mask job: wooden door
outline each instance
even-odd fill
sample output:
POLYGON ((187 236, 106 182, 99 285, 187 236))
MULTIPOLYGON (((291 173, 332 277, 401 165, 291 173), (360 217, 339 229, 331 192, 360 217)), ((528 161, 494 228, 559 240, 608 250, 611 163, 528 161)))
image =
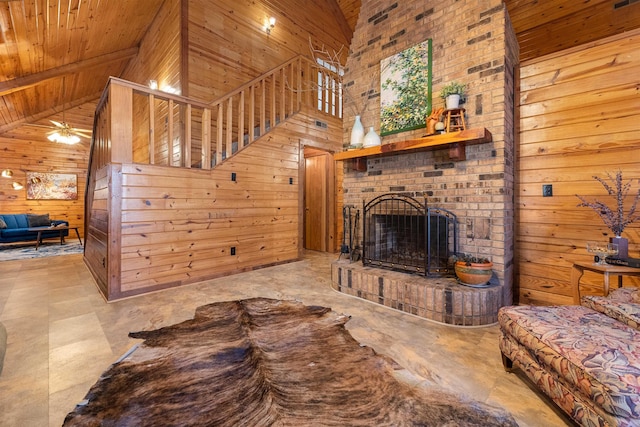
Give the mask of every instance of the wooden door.
POLYGON ((333 160, 329 153, 305 149, 305 156, 305 248, 320 251, 330 251, 330 244, 332 237, 330 222, 331 203, 333 187, 330 183, 332 178, 333 160))

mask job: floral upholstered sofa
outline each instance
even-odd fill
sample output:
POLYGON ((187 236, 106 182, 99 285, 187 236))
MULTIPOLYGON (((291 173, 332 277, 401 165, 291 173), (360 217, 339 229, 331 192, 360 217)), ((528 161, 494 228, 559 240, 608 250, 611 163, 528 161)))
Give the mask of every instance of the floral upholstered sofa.
POLYGON ((636 288, 620 288, 612 292, 608 297, 592 296, 582 297, 581 306, 513 306, 500 308, 498 317, 501 333, 499 344, 505 368, 510 371, 514 365, 519 368, 570 417, 582 426, 606 426, 639 427, 640 421, 640 290, 636 288))

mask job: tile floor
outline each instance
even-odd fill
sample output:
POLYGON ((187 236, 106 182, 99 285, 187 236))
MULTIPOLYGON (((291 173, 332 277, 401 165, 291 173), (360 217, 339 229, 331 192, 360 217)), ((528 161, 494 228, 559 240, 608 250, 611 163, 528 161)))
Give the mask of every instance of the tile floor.
POLYGON ((128 331, 157 328, 191 318, 196 307, 211 302, 256 297, 298 300, 310 305, 323 305, 352 316, 346 327, 357 341, 395 359, 398 363, 424 379, 422 383, 457 391, 471 398, 504 408, 513 414, 521 427, 545 427, 572 425, 545 397, 532 388, 521 373, 507 373, 503 370, 497 344, 498 326, 464 329, 437 324, 335 292, 330 287, 330 263, 337 255, 307 252, 301 261, 240 274, 107 304, 99 294, 79 254, 22 261, 0 261, 0 319, 8 329, 8 346, 4 369, 0 377, 0 426, 58 426, 104 370, 138 341, 127 338, 128 331))

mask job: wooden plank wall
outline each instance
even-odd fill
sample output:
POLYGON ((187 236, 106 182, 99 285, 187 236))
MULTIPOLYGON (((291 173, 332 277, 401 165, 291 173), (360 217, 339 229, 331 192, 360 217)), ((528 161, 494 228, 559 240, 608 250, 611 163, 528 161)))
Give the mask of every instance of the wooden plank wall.
POLYGON ((142 42, 137 56, 131 60, 127 68, 120 77, 124 79, 145 85, 152 79, 157 81, 159 89, 164 90, 169 86, 181 94, 181 54, 182 50, 181 37, 181 0, 167 0, 163 4, 142 42))
POLYGON ((349 44, 329 6, 323 3, 300 0, 292 0, 269 2, 239 2, 235 0, 203 0, 188 3, 188 95, 193 98, 210 102, 299 54, 310 56, 309 39, 318 47, 323 46, 330 52, 341 52, 345 60, 349 44), (276 17, 276 23, 269 36, 262 29, 264 22, 271 16, 276 17))
MULTIPOLYGON (((301 147, 310 147, 333 153, 343 151, 342 142, 343 124, 342 120, 320 112, 312 108, 305 107, 300 113, 293 116, 281 125, 291 137, 299 138, 301 147)), ((343 232, 342 211, 343 203, 342 192, 343 194, 342 183, 343 174, 341 165, 342 161, 333 166, 333 182, 329 184, 333 193, 330 197, 334 205, 332 211, 328 213, 329 219, 327 242, 327 251, 332 252, 339 251, 343 232)), ((299 182, 303 182, 304 176, 304 169, 300 167, 299 182)), ((301 237, 305 231, 301 228, 299 232, 301 237)), ((300 223, 302 227, 302 211, 301 213, 300 223)), ((301 197, 300 203, 302 207, 303 201, 301 197)))
MULTIPOLYGON (((206 170, 136 164, 122 164, 121 210, 118 219, 111 215, 108 222, 120 225, 110 236, 109 242, 121 240, 120 283, 111 275, 107 297, 111 300, 297 259, 299 255, 302 184, 299 177, 301 144, 335 151, 341 147, 342 124, 338 119, 326 117, 327 128, 312 126, 316 119, 303 113, 296 115, 213 170, 206 170), (231 248, 235 248, 235 255, 231 255, 231 248)), ((112 195, 119 192, 114 183, 110 189, 112 195)), ((98 185, 96 196, 104 190, 98 185)), ((102 276, 110 274, 103 268, 102 276)), ((111 206, 110 213, 118 210, 111 206)), ((105 201, 98 201, 96 207, 105 201)))
MULTIPOLYGON (((613 208, 615 202, 592 176, 605 177, 607 172, 622 171, 625 180, 634 179, 633 192, 640 186, 640 135, 638 131, 638 110, 640 103, 638 88, 638 71, 640 67, 640 29, 526 63, 521 65, 520 110, 517 185, 518 224, 516 245, 519 294, 519 303, 548 304, 571 304, 570 267, 574 261, 590 261, 593 257, 585 251, 588 240, 607 241, 612 234, 592 209, 577 206, 579 194, 606 202, 613 208), (552 184, 553 197, 542 197, 542 184, 552 184)), ((640 258, 640 222, 628 227, 622 235, 630 240, 630 256, 640 258)), ((589 286, 586 292, 595 294, 602 293, 602 276, 586 273, 583 279, 589 286)), ((637 286, 640 282, 625 277, 625 284, 637 286)))
MULTIPOLYGON (((71 226, 78 227, 82 236, 84 228, 84 199, 89 143, 85 138, 77 145, 55 144, 46 139, 47 129, 28 125, 24 125, 0 135, 0 170, 10 168, 14 173, 13 179, 0 178, 0 213, 29 213, 40 214, 49 213, 51 218, 67 220, 71 226), (26 200, 26 194, 26 172, 72 173, 78 176, 78 200, 26 200), (13 190, 12 185, 13 180, 25 185, 23 190, 13 190)), ((92 123, 94 104, 88 103, 67 111, 66 116, 72 118, 74 126, 84 128, 92 123)), ((50 119, 62 121, 62 114, 57 114, 50 119)), ((38 123, 47 126, 51 124, 47 119, 38 123)))
POLYGON ((142 165, 123 165, 121 292, 125 294, 165 285, 178 285, 202 280, 214 276, 294 259, 298 257, 297 234, 297 207, 298 187, 289 183, 289 178, 297 175, 298 153, 296 141, 286 141, 274 147, 251 147, 254 156, 241 155, 213 171, 205 171, 142 165), (236 181, 232 181, 232 173, 236 173, 236 181))

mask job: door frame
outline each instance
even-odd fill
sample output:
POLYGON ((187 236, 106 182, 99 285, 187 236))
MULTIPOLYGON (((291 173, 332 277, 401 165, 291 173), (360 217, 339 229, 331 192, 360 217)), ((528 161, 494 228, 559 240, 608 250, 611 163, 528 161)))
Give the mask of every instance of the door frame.
POLYGON ((299 199, 300 205, 300 224, 299 228, 300 236, 300 253, 306 248, 306 203, 307 199, 306 190, 306 160, 308 157, 323 156, 327 156, 327 163, 328 167, 326 179, 326 191, 325 196, 327 223, 326 231, 323 237, 326 252, 333 253, 336 251, 336 238, 337 234, 336 211, 336 164, 331 151, 309 146, 302 145, 300 151, 300 195, 299 199))

